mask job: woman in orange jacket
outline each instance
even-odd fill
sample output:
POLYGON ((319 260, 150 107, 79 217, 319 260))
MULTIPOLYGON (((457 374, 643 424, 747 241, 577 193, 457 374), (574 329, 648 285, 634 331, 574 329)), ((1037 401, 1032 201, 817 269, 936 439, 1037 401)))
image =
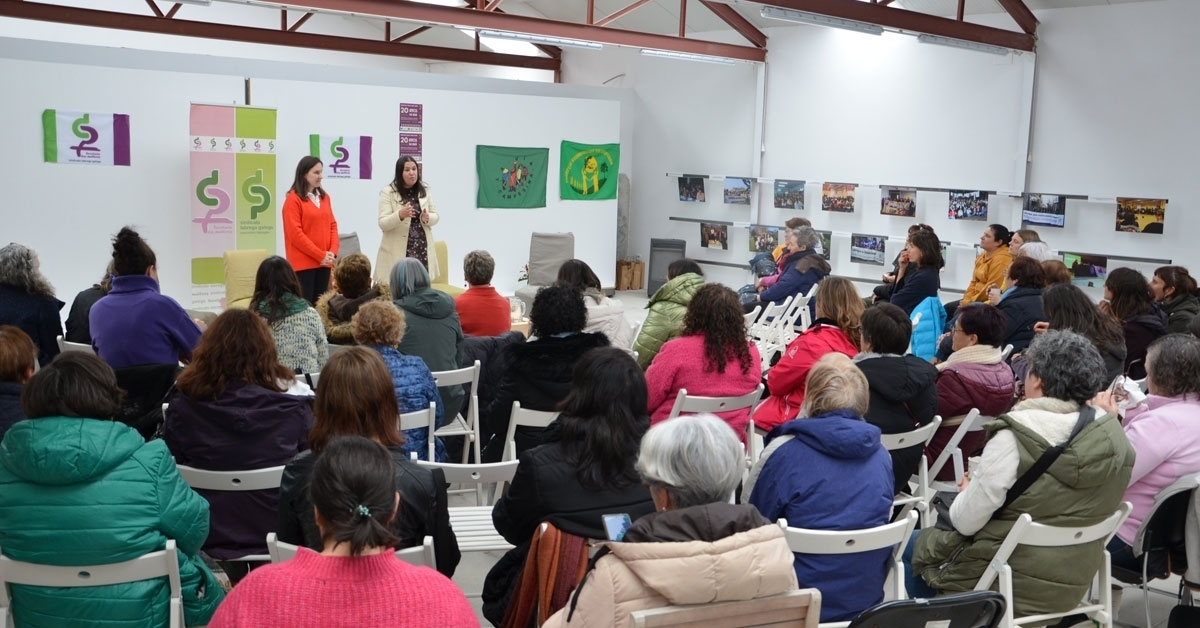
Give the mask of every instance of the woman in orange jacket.
POLYGON ((339 239, 337 223, 333 213, 331 197, 322 189, 323 165, 318 157, 305 156, 298 162, 294 182, 283 203, 282 212, 286 258, 296 272, 301 284, 303 297, 311 304, 328 289, 331 270, 337 258, 339 239))

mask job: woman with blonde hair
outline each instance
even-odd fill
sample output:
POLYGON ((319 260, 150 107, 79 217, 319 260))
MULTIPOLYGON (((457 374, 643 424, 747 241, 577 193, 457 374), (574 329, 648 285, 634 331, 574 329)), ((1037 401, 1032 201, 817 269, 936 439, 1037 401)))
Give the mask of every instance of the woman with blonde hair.
POLYGON ((863 300, 850 280, 839 277, 827 277, 820 285, 816 299, 816 318, 811 326, 788 345, 781 358, 768 372, 767 383, 770 397, 759 406, 755 413, 756 426, 769 430, 797 416, 805 396, 805 381, 812 366, 823 356, 831 352, 837 352, 853 358, 859 352, 861 345, 861 319, 864 312, 863 300))

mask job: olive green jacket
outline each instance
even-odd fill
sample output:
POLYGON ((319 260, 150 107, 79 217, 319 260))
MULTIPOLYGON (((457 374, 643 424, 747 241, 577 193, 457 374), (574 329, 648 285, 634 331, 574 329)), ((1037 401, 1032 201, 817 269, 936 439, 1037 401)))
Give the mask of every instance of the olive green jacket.
POLYGON ((684 319, 688 305, 695 294, 705 283, 704 277, 694 273, 685 273, 672 279, 658 289, 647 304, 648 312, 643 325, 633 345, 633 349, 638 355, 637 360, 639 365, 644 371, 666 342, 681 335, 684 324, 684 319))

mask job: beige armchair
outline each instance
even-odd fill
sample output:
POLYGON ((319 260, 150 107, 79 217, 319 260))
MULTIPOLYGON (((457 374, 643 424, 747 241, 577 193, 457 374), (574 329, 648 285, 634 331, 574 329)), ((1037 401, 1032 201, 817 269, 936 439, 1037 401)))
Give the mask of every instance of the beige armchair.
POLYGON ((463 293, 465 289, 461 287, 450 285, 448 282, 448 253, 445 241, 434 241, 433 246, 437 261, 438 273, 437 277, 431 277, 431 287, 436 290, 446 293, 453 297, 463 293))
POLYGON ((531 311, 535 295, 541 287, 551 285, 556 281, 559 269, 564 262, 574 258, 574 233, 540 233, 536 232, 531 235, 527 285, 518 288, 515 294, 525 302, 527 311, 531 311))
POLYGON ((226 296, 226 309, 245 309, 249 307, 253 293, 257 271, 262 262, 271 255, 266 249, 227 250, 223 256, 224 261, 226 296))

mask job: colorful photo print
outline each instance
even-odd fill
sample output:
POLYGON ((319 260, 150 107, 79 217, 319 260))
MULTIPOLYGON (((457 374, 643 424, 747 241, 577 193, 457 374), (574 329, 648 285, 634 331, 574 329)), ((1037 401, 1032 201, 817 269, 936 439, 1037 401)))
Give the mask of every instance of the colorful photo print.
POLYGON ((1062 260, 1072 277, 1072 283, 1083 288, 1099 288, 1103 287, 1107 274, 1108 258, 1104 256, 1063 252, 1062 260))
POLYGON ((724 181, 724 204, 747 205, 751 205, 751 187, 754 180, 751 178, 726 178, 724 181))
POLYGON ((885 262, 885 251, 887 236, 853 233, 851 239, 850 262, 884 266, 885 262))
POLYGON ((774 207, 784 209, 804 210, 805 200, 804 194, 805 188, 805 181, 781 180, 774 181, 774 207))
POLYGON ((916 216, 916 190, 912 188, 892 187, 881 187, 881 214, 911 218, 916 216))
POLYGON ((949 195, 949 203, 948 218, 952 220, 963 220, 986 221, 988 212, 988 196, 986 192, 975 190, 950 190, 949 195))
POLYGON ((822 190, 822 210, 835 212, 854 213, 856 184, 824 183, 822 190))
POLYGON ((705 178, 696 176, 678 176, 679 200, 686 202, 705 202, 705 178))
POLYGON ((754 226, 750 229, 749 240, 749 249, 751 252, 762 253, 773 251, 779 244, 779 240, 780 228, 768 226, 754 226))
POLYGON ((718 248, 724 250, 728 250, 728 226, 723 224, 700 223, 701 239, 701 248, 718 248))
POLYGON ((825 260, 830 261, 831 259, 831 249, 832 231, 815 230, 819 239, 817 252, 823 256, 825 260))
POLYGON ((1117 197, 1116 231, 1158 234, 1162 234, 1165 220, 1165 214, 1168 201, 1163 199, 1125 198, 1117 197))
POLYGON ((1064 196, 1045 194, 1025 194, 1022 215, 1022 223, 1041 225, 1061 228, 1065 226, 1065 218, 1066 200, 1064 196))

